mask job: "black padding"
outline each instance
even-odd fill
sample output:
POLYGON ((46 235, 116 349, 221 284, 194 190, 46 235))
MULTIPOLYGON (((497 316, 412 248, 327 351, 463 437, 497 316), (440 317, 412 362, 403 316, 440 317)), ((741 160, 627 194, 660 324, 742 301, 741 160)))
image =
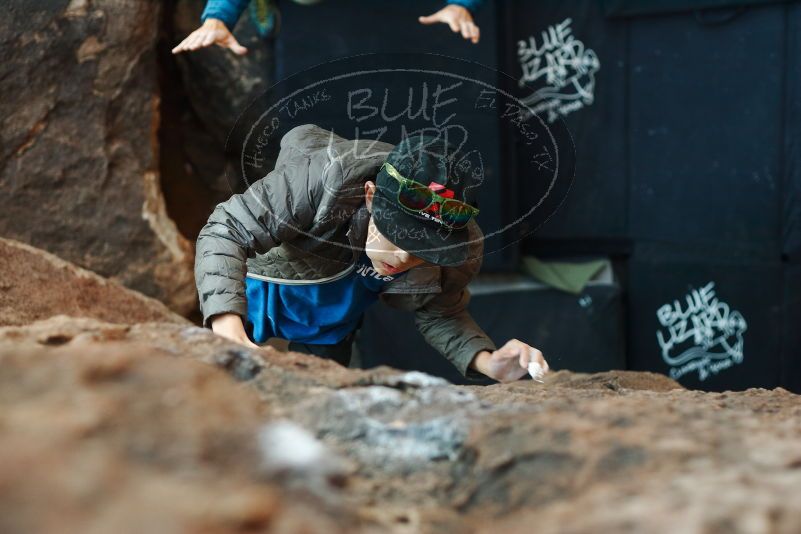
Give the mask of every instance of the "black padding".
POLYGON ((690 14, 632 19, 630 29, 630 45, 629 134, 631 178, 630 201, 630 237, 703 248, 714 255, 771 260, 780 259, 780 212, 783 109, 783 81, 784 9, 772 7, 753 8, 727 24, 712 27, 699 24, 690 14))
POLYGON ((653 248, 643 254, 636 253, 629 266, 629 308, 628 312, 629 368, 663 373, 673 377, 687 387, 715 391, 744 389, 754 387, 774 388, 780 384, 783 311, 782 306, 783 264, 779 262, 729 261, 702 256, 691 258, 662 249, 653 248))

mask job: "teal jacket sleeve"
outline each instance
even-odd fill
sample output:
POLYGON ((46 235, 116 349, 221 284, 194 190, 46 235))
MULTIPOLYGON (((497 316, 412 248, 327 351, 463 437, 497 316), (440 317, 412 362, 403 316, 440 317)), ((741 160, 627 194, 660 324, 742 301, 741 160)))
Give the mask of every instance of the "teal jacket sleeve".
POLYGON ((201 16, 201 21, 211 18, 221 20, 227 26, 229 30, 233 29, 241 15, 248 5, 251 0, 208 0, 205 8, 201 16))
MULTIPOLYGON (((223 21, 230 30, 232 30, 243 12, 249 4, 250 0, 208 0, 205 8, 201 16, 201 20, 204 21, 209 18, 214 18, 223 21)), ((447 4, 452 4, 459 5, 466 8, 474 14, 484 4, 484 0, 448 0, 447 4)))
POLYGON ((473 14, 484 5, 484 0, 448 0, 447 4, 452 4, 459 5, 466 8, 473 14))

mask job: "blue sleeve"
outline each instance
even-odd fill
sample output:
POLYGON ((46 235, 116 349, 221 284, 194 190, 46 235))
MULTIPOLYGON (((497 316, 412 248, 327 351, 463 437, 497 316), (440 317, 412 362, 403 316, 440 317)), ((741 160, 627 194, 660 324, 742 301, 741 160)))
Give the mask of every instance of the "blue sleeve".
POLYGON ((481 8, 484 4, 484 0, 448 0, 447 4, 453 4, 458 5, 464 7, 469 10, 473 14, 475 14, 477 10, 481 8))
POLYGON ((241 15, 248 5, 250 0, 208 0, 205 8, 201 16, 201 22, 209 18, 219 19, 227 26, 229 30, 233 29, 241 15))

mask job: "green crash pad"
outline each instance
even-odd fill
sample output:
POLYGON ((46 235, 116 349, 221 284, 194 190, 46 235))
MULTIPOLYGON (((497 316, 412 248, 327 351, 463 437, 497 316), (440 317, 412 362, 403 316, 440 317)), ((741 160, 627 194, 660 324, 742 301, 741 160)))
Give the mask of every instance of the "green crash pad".
POLYGON ((601 271, 607 264, 609 260, 603 259, 581 262, 546 262, 531 256, 523 257, 523 267, 525 272, 548 286, 573 294, 580 294, 589 281, 601 271))

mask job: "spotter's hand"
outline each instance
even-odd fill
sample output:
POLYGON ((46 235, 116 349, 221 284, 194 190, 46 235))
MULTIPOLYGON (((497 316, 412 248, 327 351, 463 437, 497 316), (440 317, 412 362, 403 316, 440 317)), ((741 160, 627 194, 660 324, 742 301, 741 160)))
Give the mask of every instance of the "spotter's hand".
POLYGON ((449 5, 429 16, 422 16, 418 18, 419 22, 425 25, 429 25, 437 23, 446 23, 454 33, 461 33, 464 39, 469 40, 474 44, 478 43, 480 38, 480 32, 479 27, 475 24, 472 16, 469 10, 461 6, 453 4, 449 5))
POLYGON ((549 367, 541 351, 516 339, 512 339, 494 352, 482 351, 477 354, 471 363, 470 367, 500 382, 511 382, 521 378, 528 373, 528 366, 531 361, 537 361, 547 374, 549 367))
POLYGON ((222 21, 217 19, 209 18, 204 22, 202 26, 193 32, 188 36, 178 45, 172 49, 172 53, 176 54, 187 51, 191 51, 210 46, 213 44, 229 49, 237 55, 243 55, 247 53, 247 49, 244 46, 240 45, 233 35, 222 21))

